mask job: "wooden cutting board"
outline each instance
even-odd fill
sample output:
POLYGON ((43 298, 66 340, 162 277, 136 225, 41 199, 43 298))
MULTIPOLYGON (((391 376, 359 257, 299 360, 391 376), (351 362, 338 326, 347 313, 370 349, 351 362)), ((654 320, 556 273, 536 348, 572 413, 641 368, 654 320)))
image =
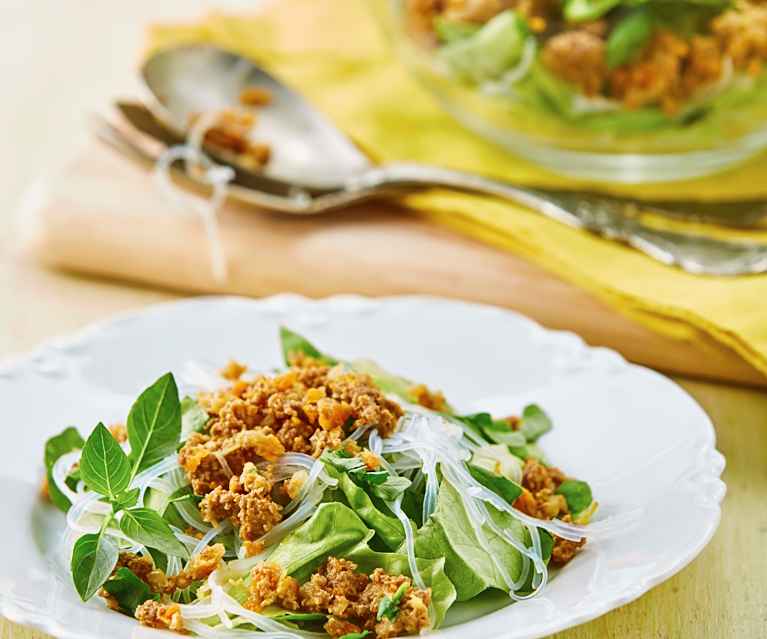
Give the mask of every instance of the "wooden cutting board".
POLYGON ((529 316, 547 327, 575 331, 591 344, 612 347, 633 361, 668 372, 755 385, 767 385, 767 379, 730 351, 704 336, 692 343, 665 338, 624 317, 585 292, 515 256, 434 226, 413 214, 388 204, 376 203, 311 219, 299 219, 228 203, 219 216, 229 275, 224 283, 213 278, 209 257, 209 246, 199 219, 175 212, 155 186, 150 172, 94 142, 45 185, 43 196, 24 209, 23 248, 33 258, 50 267, 192 293, 226 293, 261 296, 287 291, 317 297, 340 293, 358 293, 372 296, 417 293, 465 299, 508 307, 529 316))

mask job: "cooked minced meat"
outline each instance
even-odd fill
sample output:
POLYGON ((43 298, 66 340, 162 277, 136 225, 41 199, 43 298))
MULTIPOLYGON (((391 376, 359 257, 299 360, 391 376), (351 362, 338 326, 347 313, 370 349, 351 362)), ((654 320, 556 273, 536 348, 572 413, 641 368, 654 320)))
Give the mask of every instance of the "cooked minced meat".
MULTIPOLYGON (((393 432, 403 412, 399 405, 384 396, 368 375, 349 372, 339 366, 331 367, 309 358, 295 357, 289 371, 272 377, 259 376, 249 381, 242 380, 246 367, 231 361, 222 373, 232 383, 224 391, 201 394, 199 401, 210 417, 205 432, 191 434, 179 452, 179 463, 185 472, 196 495, 204 497, 199 506, 204 520, 213 524, 228 520, 237 526, 249 555, 260 551, 260 547, 253 544, 282 520, 282 507, 275 493, 276 488, 267 469, 258 470, 257 462, 275 462, 285 452, 300 452, 318 457, 326 448, 338 449, 355 427, 374 427, 385 437, 393 432)), ((280 487, 287 499, 296 497, 307 474, 298 472, 280 487)), ((434 403, 441 397, 426 390, 424 396, 434 403)))
POLYGON ((245 605, 256 612, 275 603, 288 610, 323 613, 330 616, 323 628, 333 637, 340 637, 346 634, 366 631, 373 632, 372 636, 383 639, 391 637, 417 634, 430 626, 429 609, 432 591, 415 588, 407 576, 389 574, 378 568, 370 576, 357 572, 357 565, 351 561, 330 556, 307 582, 301 585, 293 578, 285 575, 277 564, 263 563, 253 568, 250 575, 249 597, 245 605), (381 601, 385 596, 392 596, 404 583, 406 588, 398 607, 398 612, 393 620, 386 617, 376 619, 381 601))
MULTIPOLYGON (((529 515, 541 519, 559 519, 567 523, 572 523, 572 517, 569 511, 566 499, 555 492, 566 478, 565 474, 557 468, 549 467, 534 459, 528 459, 524 464, 522 481, 523 493, 514 503, 515 507, 529 515)), ((562 566, 569 562, 586 543, 585 539, 575 542, 554 536, 554 545, 552 550, 551 563, 556 566, 562 566)))

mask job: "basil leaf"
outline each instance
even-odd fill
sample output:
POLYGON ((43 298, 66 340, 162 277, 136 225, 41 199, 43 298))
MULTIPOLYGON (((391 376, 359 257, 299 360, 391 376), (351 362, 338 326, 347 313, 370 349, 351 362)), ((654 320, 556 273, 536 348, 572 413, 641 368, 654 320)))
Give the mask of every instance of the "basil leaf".
POLYGON ((77 591, 83 601, 91 599, 110 576, 118 560, 118 548, 116 542, 110 537, 100 532, 100 533, 82 535, 74 544, 71 563, 72 578, 77 591))
POLYGON ((116 599, 122 612, 134 617, 136 608, 147 600, 155 598, 159 600, 159 595, 154 595, 148 585, 136 576, 132 571, 125 567, 121 567, 116 572, 114 576, 103 584, 103 588, 116 599))
POLYGON ((380 600, 377 612, 376 618, 379 622, 385 617, 392 621, 395 620, 399 612, 399 603, 409 587, 409 583, 404 581, 392 596, 386 595, 380 600))
POLYGON ((160 514, 150 508, 140 508, 125 510, 119 524, 123 533, 136 542, 161 551, 167 554, 186 558, 190 557, 186 548, 176 537, 168 524, 160 514))
POLYGON ((380 485, 386 482, 389 476, 388 471, 384 470, 378 471, 367 471, 352 473, 354 479, 357 480, 358 476, 360 481, 371 486, 375 486, 380 485))
POLYGON ((135 488, 123 492, 116 496, 114 500, 112 500, 113 507, 115 511, 130 508, 136 504, 140 493, 140 488, 135 488))
POLYGON ((563 482, 555 492, 564 496, 567 502, 570 512, 575 515, 588 508, 593 500, 592 492, 589 484, 583 481, 568 479, 563 482))
POLYGON ((161 570, 166 573, 167 570, 167 556, 162 552, 158 550, 151 548, 147 547, 146 549, 152 558, 155 568, 161 570))
POLYGON ((356 632, 348 633, 338 638, 340 639, 364 639, 370 635, 372 631, 366 630, 361 631, 363 632, 356 632))
POLYGON ((551 430, 553 426, 551 420, 545 412, 538 406, 534 404, 530 404, 523 409, 522 418, 522 422, 519 431, 524 437, 527 442, 533 443, 544 434, 551 430))
POLYGON ((522 489, 519 485, 505 477, 492 472, 473 464, 467 464, 468 469, 473 478, 478 482, 501 497, 511 505, 522 493, 522 489))
POLYGON ((45 465, 49 496, 52 503, 62 511, 67 512, 71 504, 69 500, 58 488, 53 479, 52 473, 53 467, 58 459, 62 456, 68 453, 82 448, 84 444, 84 440, 75 427, 69 426, 60 433, 48 439, 46 442, 44 450, 44 465, 45 465))
POLYGON ((312 344, 302 336, 294 332, 283 326, 280 329, 280 339, 284 361, 286 365, 290 365, 291 355, 298 354, 302 354, 331 366, 338 364, 338 360, 322 353, 312 344))
POLYGON ((410 487, 411 483, 407 478, 399 476, 389 476, 383 484, 371 486, 371 491, 373 495, 378 497, 385 501, 393 501, 402 493, 410 487))
POLYGON ((204 429, 209 419, 209 415, 197 402, 194 398, 186 396, 180 401, 181 419, 181 439, 184 440, 193 432, 203 432, 204 429))
POLYGON ((322 622, 326 621, 328 616, 323 613, 310 613, 282 612, 277 614, 272 618, 278 621, 297 622, 322 622))
POLYGON ((181 434, 181 411, 177 387, 172 374, 167 372, 141 394, 132 406, 127 419, 128 436, 131 448, 130 461, 133 466, 132 475, 151 466, 175 452, 181 434))
POLYGON ((128 457, 103 423, 99 423, 89 437, 83 448, 80 463, 81 476, 88 488, 101 494, 112 500, 127 488, 131 479, 128 457))

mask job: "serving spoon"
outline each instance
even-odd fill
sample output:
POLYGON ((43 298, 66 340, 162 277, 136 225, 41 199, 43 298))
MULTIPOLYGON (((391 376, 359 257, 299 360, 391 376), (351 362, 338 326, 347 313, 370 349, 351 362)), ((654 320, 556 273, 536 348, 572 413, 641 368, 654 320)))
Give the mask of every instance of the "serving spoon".
MULTIPOLYGON (((163 50, 150 57, 142 67, 142 75, 149 92, 148 103, 153 119, 137 105, 118 104, 125 118, 140 132, 172 145, 184 142, 190 121, 196 115, 238 106, 242 90, 256 86, 271 92, 271 104, 260 108, 252 137, 271 146, 272 158, 258 173, 237 163, 236 158, 223 158, 207 145, 205 150, 217 161, 233 167, 240 195, 250 203, 289 214, 316 215, 366 199, 430 188, 440 188, 491 195, 517 203, 563 223, 629 245, 666 264, 673 264, 696 274, 735 275, 767 271, 767 245, 722 240, 652 228, 630 213, 639 207, 691 217, 680 204, 638 203, 600 195, 526 188, 474 174, 437 167, 406 163, 375 165, 327 119, 299 95, 250 60, 212 46, 194 45, 163 50)), ((732 219, 714 207, 701 207, 695 219, 732 223, 732 219)), ((749 224, 765 215, 765 211, 751 203, 748 216, 749 224)))

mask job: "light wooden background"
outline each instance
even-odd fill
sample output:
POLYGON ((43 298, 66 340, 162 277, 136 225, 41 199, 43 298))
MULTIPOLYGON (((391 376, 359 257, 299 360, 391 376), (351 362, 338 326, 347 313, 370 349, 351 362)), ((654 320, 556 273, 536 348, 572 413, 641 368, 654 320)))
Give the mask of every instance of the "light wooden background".
MULTIPOLYGON (((113 313, 172 298, 169 294, 44 271, 16 260, 13 214, 24 188, 38 175, 64 161, 84 137, 83 114, 111 94, 132 90, 131 71, 141 38, 141 27, 149 19, 192 17, 213 2, 195 0, 134 0, 123 2, 96 0, 0 0, 0 69, 3 83, 0 118, 4 131, 0 137, 0 335, 0 357, 30 349, 45 338, 70 331, 113 313)), ((729 488, 720 529, 704 553, 681 573, 636 602, 581 627, 557 635, 557 639, 632 639, 767 638, 767 395, 751 390, 678 380, 701 403, 716 425, 719 447, 729 462, 724 476, 729 488)), ((0 639, 43 638, 39 632, 0 620, 0 639)), ((214 4, 247 7, 256 2, 231 0, 214 4)))

